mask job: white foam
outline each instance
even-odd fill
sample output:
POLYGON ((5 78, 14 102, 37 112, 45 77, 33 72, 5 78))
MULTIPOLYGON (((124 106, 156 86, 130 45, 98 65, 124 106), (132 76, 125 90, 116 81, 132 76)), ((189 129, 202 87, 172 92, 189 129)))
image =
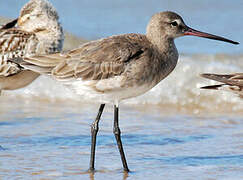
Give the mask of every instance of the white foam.
MULTIPOLYGON (((122 103, 129 104, 145 104, 164 105, 168 104, 177 106, 178 107, 188 107, 197 106, 200 108, 208 108, 211 106, 220 106, 223 104, 230 105, 233 109, 242 110, 243 106, 243 101, 235 95, 228 92, 208 90, 201 90, 199 87, 206 85, 216 84, 216 82, 205 79, 199 76, 200 73, 228 73, 243 72, 243 66, 241 62, 243 58, 242 56, 214 55, 184 55, 180 57, 179 62, 175 70, 170 75, 151 90, 145 94, 136 98, 130 99, 122 103)), ((85 101, 89 102, 89 97, 85 96, 81 97, 76 95, 72 92, 57 82, 56 82, 48 77, 42 76, 26 88, 14 91, 5 92, 4 95, 10 96, 29 97, 27 98, 35 97, 46 98, 54 101, 58 99, 61 100, 71 99, 75 101, 85 101)))

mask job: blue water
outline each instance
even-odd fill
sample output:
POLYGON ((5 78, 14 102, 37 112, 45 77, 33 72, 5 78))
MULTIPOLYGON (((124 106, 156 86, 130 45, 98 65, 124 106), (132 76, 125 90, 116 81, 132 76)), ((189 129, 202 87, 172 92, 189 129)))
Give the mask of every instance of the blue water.
MULTIPOLYGON (((128 33, 132 32, 137 33, 145 33, 146 26, 150 18, 154 13, 167 10, 175 11, 180 14, 188 25, 194 28, 230 38, 236 41, 243 42, 243 26, 242 22, 243 16, 243 0, 237 0, 232 1, 226 0, 206 0, 202 1, 188 0, 179 1, 175 0, 120 0, 71 0, 65 1, 55 0, 51 0, 58 11, 62 22, 65 29, 79 36, 89 39, 96 39, 116 34, 128 33)), ((184 37, 177 40, 176 41, 180 53, 204 53, 208 54, 217 53, 224 53, 239 54, 243 52, 243 45, 236 46, 229 44, 219 42, 215 42, 211 40, 204 40, 194 37, 184 37)), ((9 0, 7 1, 0 1, 0 15, 8 17, 17 17, 20 9, 28 0, 9 0)))
MULTIPOLYGON (((203 72, 242 72, 242 56, 230 56, 226 54, 242 54, 243 50, 242 45, 237 46, 198 38, 186 37, 175 40, 180 53, 203 53, 203 55, 182 55, 175 71, 155 88, 145 95, 131 100, 126 104, 120 105, 120 125, 122 133, 122 138, 129 166, 132 171, 129 175, 123 174, 119 155, 112 132, 113 116, 111 107, 106 107, 100 123, 100 130, 97 141, 96 169, 97 173, 93 176, 87 173, 90 153, 90 126, 98 110, 98 105, 84 103, 84 99, 80 102, 68 91, 61 86, 46 77, 42 77, 27 87, 18 91, 4 92, 0 100, 0 179, 74 179, 106 180, 111 179, 120 180, 180 179, 191 180, 210 179, 239 180, 243 179, 243 129, 242 100, 230 93, 206 91, 201 91, 198 87, 210 83, 197 75, 203 72), (224 55, 216 55, 210 56, 211 53, 224 53, 224 55)), ((224 36, 243 42, 242 20, 243 16, 243 0, 230 1, 226 0, 206 0, 202 1, 190 0, 177 1, 171 0, 129 0, 97 0, 93 1, 83 0, 51 0, 57 9, 65 29, 81 37, 88 39, 95 39, 115 34, 135 32, 144 33, 147 22, 153 13, 166 10, 176 11, 182 15, 186 23, 194 28, 224 36)), ((0 5, 0 16, 17 17, 19 10, 28 0, 1 0, 0 5)))
POLYGON ((96 115, 98 105, 84 104, 69 102, 42 102, 33 100, 15 99, 5 97, 0 100, 0 146, 0 179, 75 179, 94 180, 121 179, 125 180, 176 179, 228 179, 241 180, 243 176, 242 125, 242 118, 233 114, 223 114, 219 116, 209 115, 184 115, 176 111, 169 113, 163 107, 155 106, 151 107, 141 106, 139 110, 131 106, 122 105, 120 111, 120 125, 123 143, 129 166, 132 171, 128 176, 122 173, 122 166, 112 130, 113 118, 112 107, 106 107, 100 123, 100 130, 97 137, 96 164, 97 173, 93 176, 87 173, 90 154, 90 125, 96 115))

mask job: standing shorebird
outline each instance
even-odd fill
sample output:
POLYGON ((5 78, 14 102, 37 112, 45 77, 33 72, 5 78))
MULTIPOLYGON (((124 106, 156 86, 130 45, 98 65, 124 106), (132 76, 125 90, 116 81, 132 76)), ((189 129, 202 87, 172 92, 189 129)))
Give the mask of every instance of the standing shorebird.
POLYGON ((233 74, 220 74, 201 74, 202 77, 213 80, 217 81, 222 83, 222 84, 206 86, 200 88, 202 89, 207 89, 222 90, 229 91, 233 92, 237 94, 242 98, 243 98, 243 73, 237 73, 233 74))
POLYGON ((146 35, 140 34, 127 34, 114 36, 86 43, 78 48, 62 54, 60 53, 49 55, 37 56, 24 58, 22 62, 18 62, 21 67, 43 74, 48 74, 56 80, 61 82, 67 86, 82 97, 84 95, 101 103, 97 116, 91 127, 92 139, 90 165, 89 170, 93 173, 95 158, 96 138, 99 127, 99 121, 106 103, 110 103, 114 104, 114 127, 113 131, 115 136, 123 165, 124 171, 128 172, 129 170, 123 149, 118 121, 119 102, 123 100, 141 95, 148 91, 152 88, 168 75, 176 66, 178 58, 178 53, 174 41, 175 38, 186 35, 192 35, 238 44, 238 43, 221 37, 194 30, 185 25, 181 17, 175 13, 171 12, 163 12, 153 15, 147 27, 147 31, 146 35))
POLYGON ((62 28, 59 22, 59 18, 57 12, 49 2, 45 0, 30 0, 21 10, 20 15, 18 18, 0 27, 0 94, 2 90, 12 90, 16 89, 21 88, 29 84, 37 78, 39 74, 32 71, 26 70, 22 70, 19 66, 14 63, 12 63, 8 60, 23 58, 33 55, 43 54, 47 54, 59 52, 62 50, 63 42, 64 37, 62 28))

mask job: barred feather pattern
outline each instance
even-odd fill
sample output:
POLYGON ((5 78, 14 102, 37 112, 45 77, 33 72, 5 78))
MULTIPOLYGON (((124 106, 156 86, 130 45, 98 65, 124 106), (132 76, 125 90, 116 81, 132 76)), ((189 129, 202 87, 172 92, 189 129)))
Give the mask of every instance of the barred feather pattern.
POLYGON ((35 55, 47 54, 60 52, 62 50, 64 37, 63 30, 61 25, 59 21, 59 17, 57 12, 48 0, 29 0, 29 2, 25 4, 23 8, 21 9, 19 17, 1 26, 0 27, 0 90, 12 90, 22 88, 26 86, 36 79, 40 74, 35 72, 25 70, 19 66, 16 62, 20 62, 23 58, 35 55))
POLYGON ((242 99, 243 97, 243 73, 236 73, 234 74, 201 74, 201 76, 208 79, 215 80, 215 81, 223 83, 223 84, 212 85, 201 87, 203 89, 208 89, 221 90, 230 91, 234 93, 239 95, 242 99))
POLYGON ((35 54, 38 41, 35 35, 35 34, 15 29, 10 29, 12 30, 4 30, 0 31, 0 76, 9 76, 17 73, 20 71, 20 67, 14 63, 9 62, 8 60, 19 58, 26 56, 35 54))

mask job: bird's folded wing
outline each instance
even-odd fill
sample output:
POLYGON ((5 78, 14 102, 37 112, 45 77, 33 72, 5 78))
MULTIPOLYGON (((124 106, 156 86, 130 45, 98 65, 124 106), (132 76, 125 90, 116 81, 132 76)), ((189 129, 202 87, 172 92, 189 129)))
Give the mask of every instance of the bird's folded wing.
POLYGON ((214 80, 220 82, 231 85, 236 86, 243 86, 243 73, 236 73, 234 74, 221 75, 217 74, 201 74, 202 77, 214 80))
POLYGON ((120 36, 115 36, 108 38, 100 40, 87 43, 76 49, 70 51, 64 54, 59 53, 55 54, 39 56, 23 58, 26 64, 22 63, 21 66, 40 73, 50 73, 58 80, 64 80, 77 79, 79 78, 83 80, 94 80, 107 79, 119 75, 124 72, 127 64, 134 60, 138 59, 143 53, 146 49, 139 44, 141 43, 135 43, 135 35, 131 34, 132 35, 120 36))
POLYGON ((34 48, 35 44, 35 40, 37 43, 37 40, 34 34, 13 28, 9 28, 11 29, 0 29, 0 76, 9 76, 15 74, 19 72, 21 68, 11 60, 18 60, 24 56, 25 56, 27 52, 25 51, 29 48, 26 47, 28 42, 31 40, 33 41, 32 47, 30 48, 34 48))

